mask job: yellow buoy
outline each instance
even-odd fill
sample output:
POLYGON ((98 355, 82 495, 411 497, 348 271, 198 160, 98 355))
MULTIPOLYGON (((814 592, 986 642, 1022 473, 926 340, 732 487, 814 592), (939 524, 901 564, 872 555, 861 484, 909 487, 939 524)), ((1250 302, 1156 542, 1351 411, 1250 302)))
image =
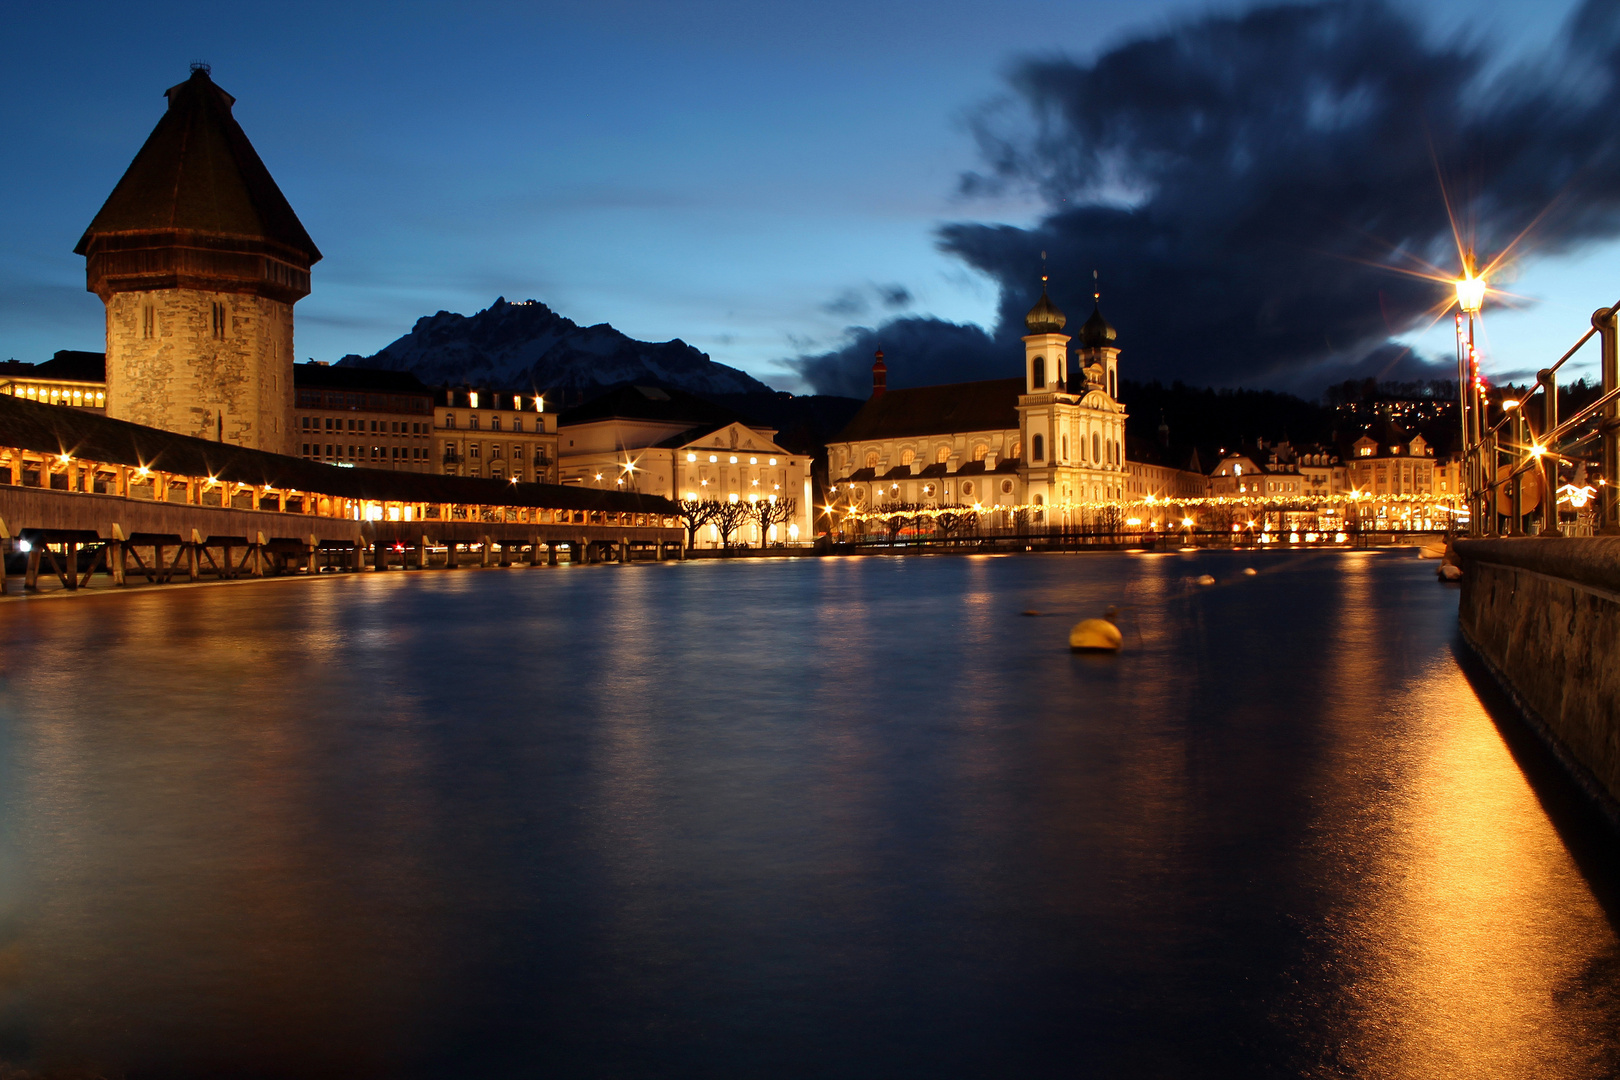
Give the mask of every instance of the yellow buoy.
POLYGON ((1081 651, 1101 651, 1118 652, 1122 645, 1122 634, 1116 624, 1106 618, 1092 618, 1083 620, 1072 627, 1069 636, 1069 643, 1072 650, 1081 651))

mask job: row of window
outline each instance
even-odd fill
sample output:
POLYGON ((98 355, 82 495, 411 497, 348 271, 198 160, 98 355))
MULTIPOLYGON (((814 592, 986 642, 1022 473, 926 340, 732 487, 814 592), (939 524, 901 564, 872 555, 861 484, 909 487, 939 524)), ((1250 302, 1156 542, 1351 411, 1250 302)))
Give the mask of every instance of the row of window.
POLYGON ((300 429, 306 431, 324 430, 329 431, 342 431, 424 436, 429 434, 429 424, 425 422, 391 421, 368 420, 364 419, 302 416, 300 420, 300 429))
MULTIPOLYGON (((458 427, 456 414, 445 414, 443 426, 445 430, 454 430, 458 427)), ((503 430, 503 418, 499 416, 490 416, 488 430, 497 431, 503 430)), ((524 430, 522 417, 514 416, 507 418, 510 422, 510 430, 520 432, 524 430)), ((467 430, 481 430, 481 418, 475 414, 468 417, 467 430)), ((537 417, 533 423, 533 430, 537 433, 544 433, 544 419, 537 417)))
POLYGON ((360 460, 426 460, 429 451, 424 447, 333 445, 305 443, 302 447, 302 455, 308 457, 330 457, 360 460))

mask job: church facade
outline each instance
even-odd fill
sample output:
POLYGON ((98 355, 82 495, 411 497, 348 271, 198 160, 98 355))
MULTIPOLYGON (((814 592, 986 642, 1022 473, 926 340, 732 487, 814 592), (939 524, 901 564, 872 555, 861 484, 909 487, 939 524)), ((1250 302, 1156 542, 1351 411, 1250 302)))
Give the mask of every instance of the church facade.
POLYGON ((1096 307, 1079 332, 1071 377, 1071 337, 1063 333, 1068 319, 1044 293, 1027 316, 1022 377, 904 389, 887 390, 883 353, 876 354, 872 397, 828 447, 829 497, 834 510, 879 511, 885 503, 974 506, 993 514, 1030 513, 1031 520, 1058 525, 1079 521, 1085 511, 1127 499, 1126 407, 1119 401, 1118 336, 1096 307))

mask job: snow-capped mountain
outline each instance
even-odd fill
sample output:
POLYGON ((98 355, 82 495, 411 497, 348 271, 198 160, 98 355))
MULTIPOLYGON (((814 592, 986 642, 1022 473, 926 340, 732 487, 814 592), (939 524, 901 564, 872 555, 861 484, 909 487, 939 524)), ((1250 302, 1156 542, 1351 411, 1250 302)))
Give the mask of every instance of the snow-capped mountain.
POLYGON ((346 356, 339 364, 412 372, 428 384, 469 384, 518 389, 550 389, 565 400, 578 401, 625 382, 646 382, 672 386, 702 395, 770 393, 769 387, 740 370, 714 362, 706 354, 678 339, 657 344, 633 340, 606 323, 583 328, 534 299, 510 304, 503 297, 471 317, 445 311, 419 319, 411 331, 370 357, 346 356))

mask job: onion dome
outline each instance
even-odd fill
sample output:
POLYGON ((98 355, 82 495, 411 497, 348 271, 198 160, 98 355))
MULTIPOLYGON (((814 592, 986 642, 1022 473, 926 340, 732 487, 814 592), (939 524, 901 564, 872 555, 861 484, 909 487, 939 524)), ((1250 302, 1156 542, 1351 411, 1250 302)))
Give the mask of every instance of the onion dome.
POLYGON ((1094 306, 1093 312, 1082 326, 1079 332, 1080 344, 1085 348, 1115 347, 1117 335, 1115 330, 1100 313, 1100 306, 1094 306))
POLYGON ((1026 326, 1031 334, 1060 333, 1066 324, 1066 317, 1052 302, 1047 294, 1043 283, 1043 294, 1026 316, 1026 326))

